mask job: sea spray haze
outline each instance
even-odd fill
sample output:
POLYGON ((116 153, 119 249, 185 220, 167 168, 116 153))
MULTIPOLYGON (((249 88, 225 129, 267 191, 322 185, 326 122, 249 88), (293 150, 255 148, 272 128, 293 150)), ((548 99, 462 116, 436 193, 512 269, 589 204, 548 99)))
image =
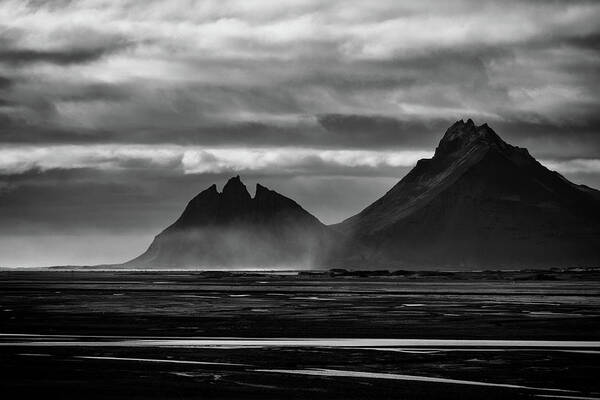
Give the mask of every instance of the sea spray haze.
POLYGON ((292 200, 258 184, 253 198, 238 176, 230 179, 219 194, 214 184, 190 201, 181 216, 171 225, 158 235, 144 254, 124 264, 124 267, 151 267, 244 268, 270 268, 303 269, 324 265, 333 247, 337 234, 331 231, 317 219, 292 200))

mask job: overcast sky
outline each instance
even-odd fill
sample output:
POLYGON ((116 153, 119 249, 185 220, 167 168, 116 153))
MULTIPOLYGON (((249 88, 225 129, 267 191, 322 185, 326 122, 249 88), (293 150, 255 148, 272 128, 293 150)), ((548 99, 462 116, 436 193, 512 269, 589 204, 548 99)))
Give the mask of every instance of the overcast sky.
POLYGON ((253 193, 256 181, 293 198, 327 224, 336 222, 358 211, 383 194, 421 158, 430 157, 445 129, 457 119, 473 118, 478 125, 486 121, 505 141, 528 148, 540 161, 578 183, 600 186, 600 1, 426 1, 321 1, 241 1, 61 0, 50 1, 0 0, 0 266, 104 263, 124 261, 144 251, 154 235, 174 220, 191 197, 214 182, 221 186, 229 176, 240 174, 253 193))

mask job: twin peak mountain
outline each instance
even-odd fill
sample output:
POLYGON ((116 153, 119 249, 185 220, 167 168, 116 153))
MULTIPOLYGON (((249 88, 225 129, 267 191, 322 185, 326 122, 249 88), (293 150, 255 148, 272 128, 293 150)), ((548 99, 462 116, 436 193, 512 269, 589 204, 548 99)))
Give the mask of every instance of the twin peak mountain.
POLYGON ((432 158, 420 160, 412 170, 382 197, 359 213, 338 224, 326 226, 291 199, 257 184, 255 197, 251 196, 238 176, 230 179, 220 194, 214 184, 191 200, 178 220, 158 235, 144 254, 122 265, 130 267, 273 268, 341 267, 367 269, 394 268, 477 269, 600 265, 600 191, 572 183, 559 174, 544 167, 524 149, 507 144, 486 124, 478 126, 470 120, 456 122, 446 131, 432 158))

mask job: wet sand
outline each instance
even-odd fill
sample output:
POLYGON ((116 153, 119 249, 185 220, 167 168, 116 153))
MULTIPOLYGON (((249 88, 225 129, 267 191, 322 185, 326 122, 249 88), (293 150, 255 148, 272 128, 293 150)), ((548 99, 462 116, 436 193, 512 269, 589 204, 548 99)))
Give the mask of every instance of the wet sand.
POLYGON ((552 280, 521 280, 513 275, 496 275, 494 279, 468 279, 426 276, 408 280, 405 276, 361 277, 237 274, 203 274, 187 272, 114 272, 88 271, 0 272, 0 347, 3 388, 22 397, 37 395, 47 398, 402 398, 412 399, 443 398, 600 398, 600 282, 593 277, 564 277, 552 280))

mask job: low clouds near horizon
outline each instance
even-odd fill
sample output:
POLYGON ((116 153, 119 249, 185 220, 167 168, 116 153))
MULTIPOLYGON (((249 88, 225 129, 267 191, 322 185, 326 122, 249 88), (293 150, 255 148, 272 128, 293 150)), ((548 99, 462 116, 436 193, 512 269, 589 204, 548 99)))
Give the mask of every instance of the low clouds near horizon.
POLYGON ((214 182, 222 184, 229 175, 242 173, 249 183, 260 181, 293 198, 324 221, 334 223, 369 204, 406 173, 417 159, 431 155, 444 130, 457 119, 473 118, 477 123, 486 122, 510 143, 528 148, 540 161, 578 183, 600 187, 600 3, 593 1, 391 1, 216 1, 0 0, 0 218, 5 221, 0 228, 0 265, 28 265, 119 261, 141 251, 145 242, 178 215, 189 197, 214 182), (91 240, 114 251, 93 252, 69 251, 91 240))

